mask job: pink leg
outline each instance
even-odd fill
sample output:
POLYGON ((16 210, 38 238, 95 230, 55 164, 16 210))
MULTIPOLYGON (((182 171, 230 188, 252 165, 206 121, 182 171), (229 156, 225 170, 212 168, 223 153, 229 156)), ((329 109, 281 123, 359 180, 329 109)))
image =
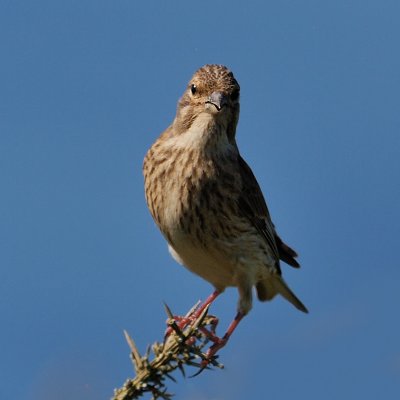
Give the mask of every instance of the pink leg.
POLYGON ((216 337, 212 340, 215 342, 208 350, 206 354, 206 360, 203 361, 203 367, 206 367, 208 364, 210 359, 212 359, 220 349, 224 347, 227 343, 232 334, 237 327, 244 316, 244 314, 240 312, 238 312, 234 319, 229 326, 225 334, 222 338, 218 338, 216 337))
MULTIPOLYGON (((207 307, 212 304, 213 301, 219 296, 221 292, 217 290, 215 290, 194 312, 190 315, 186 317, 181 317, 177 316, 173 318, 178 322, 177 326, 178 324, 179 329, 184 329, 190 322, 195 320, 202 314, 206 307, 207 307)), ((170 335, 173 329, 169 326, 166 331, 165 336, 166 336, 170 335)))
POLYGON ((195 319, 199 317, 205 309, 207 306, 211 305, 216 298, 222 293, 216 289, 199 307, 193 314, 193 318, 195 319))

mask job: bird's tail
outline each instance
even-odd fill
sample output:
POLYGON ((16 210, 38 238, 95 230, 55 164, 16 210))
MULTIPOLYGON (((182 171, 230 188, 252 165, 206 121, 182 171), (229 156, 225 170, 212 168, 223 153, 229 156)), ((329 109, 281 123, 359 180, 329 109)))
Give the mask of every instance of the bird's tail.
POLYGON ((276 275, 265 280, 261 281, 256 284, 257 294, 260 301, 264 301, 271 300, 276 294, 280 294, 287 300, 291 303, 298 309, 303 312, 308 313, 307 308, 303 304, 291 290, 280 276, 276 275))

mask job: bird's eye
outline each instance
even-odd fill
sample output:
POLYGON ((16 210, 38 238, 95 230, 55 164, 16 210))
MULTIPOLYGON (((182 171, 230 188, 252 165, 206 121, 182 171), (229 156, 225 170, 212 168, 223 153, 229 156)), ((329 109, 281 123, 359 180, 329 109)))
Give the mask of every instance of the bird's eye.
POLYGON ((190 89, 193 96, 197 91, 197 88, 195 84, 192 84, 190 89))
POLYGON ((239 97, 240 91, 239 89, 235 89, 232 93, 231 95, 231 99, 234 101, 236 101, 239 97))

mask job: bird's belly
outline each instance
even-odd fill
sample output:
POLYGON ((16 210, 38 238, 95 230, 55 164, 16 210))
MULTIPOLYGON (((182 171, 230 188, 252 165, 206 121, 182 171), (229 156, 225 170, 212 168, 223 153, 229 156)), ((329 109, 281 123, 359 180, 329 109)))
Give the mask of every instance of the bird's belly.
POLYGON ((174 248, 169 244, 169 250, 174 259, 192 272, 214 285, 218 289, 222 290, 226 287, 231 286, 236 286, 235 271, 235 265, 227 260, 219 260, 209 251, 193 244, 189 241, 176 244, 174 242, 174 248))
POLYGON ((200 244, 193 241, 191 237, 184 234, 179 234, 174 236, 173 245, 169 245, 170 252, 174 259, 192 272, 209 282, 219 290, 223 290, 227 287, 234 286, 238 286, 244 278, 250 285, 254 285, 256 282, 269 276, 270 270, 266 264, 266 260, 264 256, 259 256, 252 248, 251 244, 247 247, 248 251, 242 251, 247 248, 241 243, 237 246, 233 243, 229 243, 219 240, 213 240, 207 243, 200 244))

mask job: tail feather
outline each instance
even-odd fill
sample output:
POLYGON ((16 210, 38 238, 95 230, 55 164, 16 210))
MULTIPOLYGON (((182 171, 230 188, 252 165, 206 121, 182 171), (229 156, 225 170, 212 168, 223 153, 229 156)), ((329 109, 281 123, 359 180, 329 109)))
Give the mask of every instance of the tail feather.
POLYGON ((257 294, 260 301, 265 301, 270 300, 278 294, 278 293, 291 303, 298 309, 303 312, 308 313, 307 308, 303 304, 291 290, 280 276, 274 276, 267 280, 261 281, 256 284, 257 294))

